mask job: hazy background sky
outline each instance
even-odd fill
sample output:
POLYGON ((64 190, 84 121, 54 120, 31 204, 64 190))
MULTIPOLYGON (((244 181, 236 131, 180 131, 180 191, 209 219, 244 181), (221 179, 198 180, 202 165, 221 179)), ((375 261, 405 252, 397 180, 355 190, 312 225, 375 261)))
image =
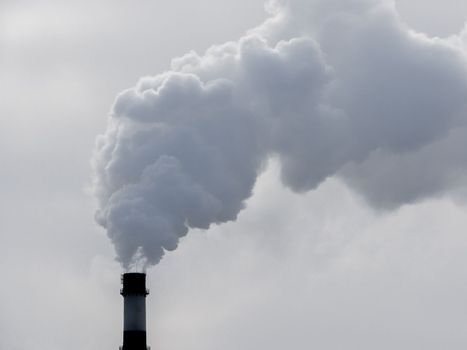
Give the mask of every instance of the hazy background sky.
MULTIPOLYGON (((114 262, 114 251, 105 234, 93 221, 94 201, 86 192, 90 179, 90 159, 96 135, 104 130, 108 112, 116 93, 134 84, 139 76, 155 74, 168 68, 172 58, 193 49, 201 52, 213 44, 235 39, 266 18, 262 1, 173 0, 170 4, 153 1, 3 1, 0 5, 0 259, 0 349, 117 349, 121 342, 122 306, 119 290, 120 266, 114 262)), ((313 349, 464 349, 467 345, 467 235, 466 201, 436 198, 389 213, 375 213, 337 179, 329 179, 317 190, 301 197, 280 187, 275 164, 261 178, 246 211, 242 212, 238 221, 186 237, 177 251, 168 255, 158 267, 149 272, 148 326, 149 344, 156 349, 313 349)), ((413 28, 433 36, 447 36, 460 31, 467 16, 467 4, 452 0, 401 0, 396 2, 401 15, 413 28)))

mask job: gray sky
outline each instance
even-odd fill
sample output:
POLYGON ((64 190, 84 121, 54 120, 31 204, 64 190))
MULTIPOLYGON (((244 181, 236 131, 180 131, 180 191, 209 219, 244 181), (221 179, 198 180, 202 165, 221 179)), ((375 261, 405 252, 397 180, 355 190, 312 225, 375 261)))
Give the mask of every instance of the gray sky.
MULTIPOLYGON (((104 132, 108 112, 117 92, 133 85, 140 76, 155 74, 169 68, 170 59, 194 49, 200 53, 213 44, 233 40, 266 18, 261 1, 175 0, 168 4, 152 1, 68 1, 3 1, 0 5, 0 158, 3 162, 0 171, 0 271, 3 279, 0 291, 0 349, 117 349, 121 342, 121 298, 118 293, 120 268, 114 260, 114 250, 102 229, 93 222, 95 203, 89 192, 90 172, 89 161, 97 134, 104 132)), ((168 255, 149 275, 150 297, 148 301, 149 344, 158 349, 305 349, 464 349, 467 344, 467 276, 465 196, 438 197, 382 214, 371 209, 338 179, 330 178, 316 190, 302 196, 281 187, 275 162, 259 181, 246 211, 241 213, 238 221, 185 237, 178 250, 168 255)), ((411 27, 435 37, 457 34, 467 16, 467 5, 451 0, 401 0, 396 3, 402 17, 411 27)))

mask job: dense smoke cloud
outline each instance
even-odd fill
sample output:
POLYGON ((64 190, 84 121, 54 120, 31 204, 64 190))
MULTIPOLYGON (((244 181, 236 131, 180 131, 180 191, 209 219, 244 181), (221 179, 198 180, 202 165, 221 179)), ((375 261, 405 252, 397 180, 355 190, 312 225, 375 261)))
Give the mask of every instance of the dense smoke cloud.
POLYGON ((271 157, 279 159, 282 183, 294 191, 302 192, 314 189, 328 177, 338 176, 363 196, 373 207, 389 209, 466 185, 467 157, 464 152, 467 134, 466 128, 467 64, 460 37, 448 40, 432 39, 413 32, 402 23, 390 3, 380 0, 339 0, 287 1, 268 3, 271 18, 239 40, 210 48, 203 56, 192 52, 173 61, 172 70, 156 76, 142 78, 135 87, 119 94, 114 105, 107 132, 98 139, 94 158, 96 195, 98 199, 97 221, 105 227, 116 248, 119 261, 127 268, 139 258, 148 265, 156 264, 166 251, 175 249, 180 238, 192 228, 208 229, 210 225, 235 220, 250 196, 257 178, 271 157))

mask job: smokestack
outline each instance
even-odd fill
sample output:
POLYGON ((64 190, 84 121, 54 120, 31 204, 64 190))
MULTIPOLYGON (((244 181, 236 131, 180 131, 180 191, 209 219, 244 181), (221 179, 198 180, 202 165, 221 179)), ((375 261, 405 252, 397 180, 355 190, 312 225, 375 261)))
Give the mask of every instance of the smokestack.
POLYGON ((123 340, 123 345, 119 350, 148 350, 146 339, 146 317, 145 302, 146 297, 149 293, 146 287, 146 273, 126 273, 122 275, 122 281, 123 287, 121 290, 121 294, 124 299, 124 317, 123 340))

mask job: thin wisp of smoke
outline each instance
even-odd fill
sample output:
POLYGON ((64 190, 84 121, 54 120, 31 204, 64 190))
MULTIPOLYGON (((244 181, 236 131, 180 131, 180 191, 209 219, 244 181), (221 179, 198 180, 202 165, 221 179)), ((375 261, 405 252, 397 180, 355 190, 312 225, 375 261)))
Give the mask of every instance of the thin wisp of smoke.
POLYGON ((272 156, 280 161, 282 183, 295 192, 306 192, 314 189, 328 177, 339 177, 377 209, 391 209, 466 185, 467 156, 463 150, 467 147, 466 110, 467 82, 467 55, 462 46, 462 35, 455 40, 432 39, 413 31, 401 22, 393 6, 384 0, 286 0, 269 3, 270 19, 237 41, 211 47, 203 56, 193 52, 172 61, 172 70, 153 77, 142 77, 136 86, 121 93, 115 101, 106 132, 98 138, 94 155, 94 189, 98 202, 96 221, 105 228, 116 249, 118 259, 126 269, 138 260, 147 266, 157 264, 165 252, 176 249, 180 238, 194 228, 207 229, 212 225, 235 220, 251 195, 256 179, 272 156))

